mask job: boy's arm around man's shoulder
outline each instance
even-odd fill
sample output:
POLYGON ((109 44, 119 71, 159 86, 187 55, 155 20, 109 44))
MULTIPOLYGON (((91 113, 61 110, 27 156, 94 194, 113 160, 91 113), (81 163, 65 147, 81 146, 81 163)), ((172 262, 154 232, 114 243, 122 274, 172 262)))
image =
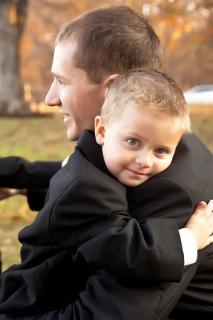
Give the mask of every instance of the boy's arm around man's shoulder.
MULTIPOLYGON (((99 170, 78 153, 74 153, 68 164, 60 171, 61 179, 64 185, 65 178, 67 186, 56 202, 52 210, 50 226, 51 232, 56 240, 64 247, 68 247, 73 253, 76 259, 79 253, 90 264, 96 268, 103 268, 123 279, 127 278, 145 281, 178 281, 182 274, 184 264, 182 248, 176 221, 161 219, 154 219, 144 222, 140 225, 138 221, 129 215, 128 210, 128 204, 126 196, 126 188, 113 178, 104 173, 99 170), (164 272, 167 266, 168 272, 164 272), (81 170, 77 170, 80 166, 81 170), (152 267, 153 273, 150 271, 152 267)), ((55 179, 59 180, 56 174, 55 179)))
MULTIPOLYGON (((182 275, 184 264, 184 258, 178 229, 185 225, 186 220, 192 212, 192 205, 190 197, 187 191, 180 185, 171 180, 163 181, 156 179, 156 181, 150 181, 136 188, 129 194, 130 212, 132 216, 129 215, 121 227, 113 225, 103 233, 81 245, 77 251, 86 259, 88 263, 98 268, 104 268, 124 281, 128 278, 132 284, 135 279, 137 285, 141 279, 142 282, 165 281, 179 281, 182 275)), ((120 213, 114 213, 116 216, 120 213)))

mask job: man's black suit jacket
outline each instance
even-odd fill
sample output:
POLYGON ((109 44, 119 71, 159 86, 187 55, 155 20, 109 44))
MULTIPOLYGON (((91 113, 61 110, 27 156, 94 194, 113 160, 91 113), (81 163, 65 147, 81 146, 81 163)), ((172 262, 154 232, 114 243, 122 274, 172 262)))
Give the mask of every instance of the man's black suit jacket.
MULTIPOLYGON (((105 271, 98 271, 90 276, 85 289, 81 291, 78 299, 72 304, 65 308, 63 313, 64 319, 161 319, 165 319, 168 311, 182 293, 180 301, 177 305, 172 314, 173 318, 184 319, 196 319, 212 317, 212 246, 209 246, 201 255, 197 264, 185 269, 181 283, 164 283, 160 286, 153 283, 151 287, 146 283, 143 288, 129 288, 118 282, 115 278, 105 271), (193 276, 197 267, 197 271, 194 277, 193 276)), ((157 217, 158 215, 168 217, 176 217, 181 228, 189 216, 197 203, 201 200, 209 200, 212 195, 213 186, 212 167, 212 156, 200 141, 193 135, 184 138, 181 142, 177 150, 175 158, 170 168, 159 176, 151 180, 129 193, 129 197, 137 201, 137 205, 133 203, 131 213, 142 223, 147 216, 157 217)), ((79 247, 83 255, 87 248, 91 250, 92 240, 79 247)), ((57 311, 47 314, 52 319, 56 319, 57 311)), ((91 154, 89 160, 93 162, 94 154, 91 154)), ((43 319, 39 315, 36 319, 43 319)), ((94 264, 91 258, 90 264, 94 264)))

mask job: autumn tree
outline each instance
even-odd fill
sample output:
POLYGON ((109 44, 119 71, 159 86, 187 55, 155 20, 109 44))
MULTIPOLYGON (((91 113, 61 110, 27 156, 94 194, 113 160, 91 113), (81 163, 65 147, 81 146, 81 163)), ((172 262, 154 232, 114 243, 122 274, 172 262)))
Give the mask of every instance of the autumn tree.
POLYGON ((38 104, 43 101, 52 80, 52 77, 50 72, 54 47, 55 38, 62 26, 85 11, 92 9, 109 5, 116 4, 116 0, 104 0, 35 0, 29 0, 27 18, 21 45, 21 68, 22 76, 28 92, 29 89, 29 100, 38 104))
POLYGON ((186 0, 166 0, 146 0, 146 2, 143 6, 144 14, 146 14, 152 23, 160 38, 164 51, 164 68, 171 76, 175 78, 184 90, 195 85, 212 83, 213 79, 212 48, 213 44, 212 39, 213 5, 212 0, 194 0, 190 1, 186 0))
POLYGON ((23 102, 23 89, 20 81, 19 66, 21 65, 21 73, 25 86, 25 96, 29 103, 36 105, 43 101, 52 79, 50 71, 54 45, 54 40, 61 26, 84 11, 109 5, 128 5, 138 12, 144 14, 153 26, 161 40, 164 51, 164 68, 171 76, 175 78, 184 90, 197 84, 212 83, 213 79, 212 48, 212 31, 213 7, 212 0, 127 0, 20 0, 0 0, 0 114, 21 113, 27 111, 23 102), (26 7, 27 9, 27 20, 26 17, 26 7))
POLYGON ((20 43, 26 17, 26 12, 28 0, 1 0, 0 3, 0 115, 23 115, 27 113, 28 109, 26 102, 24 100, 24 96, 23 87, 20 75, 20 57, 19 53, 20 43))

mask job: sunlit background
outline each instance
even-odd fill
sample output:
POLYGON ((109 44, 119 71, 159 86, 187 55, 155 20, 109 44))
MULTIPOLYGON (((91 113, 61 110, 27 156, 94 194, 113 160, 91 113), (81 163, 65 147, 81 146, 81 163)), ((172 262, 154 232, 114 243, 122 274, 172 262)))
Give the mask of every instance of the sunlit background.
MULTIPOLYGON (((0 89, 0 134, 1 156, 16 155, 24 157, 30 160, 53 160, 62 159, 72 152, 74 145, 66 140, 66 135, 62 120, 58 114, 48 115, 50 111, 43 101, 51 81, 50 70, 55 37, 62 25, 86 10, 112 5, 127 5, 146 16, 156 31, 162 42, 164 55, 164 69, 177 81, 184 92, 193 87, 199 85, 213 84, 213 24, 213 5, 212 0, 153 0, 149 1, 93 0, 9 0, 0 2, 0 89), (14 80, 15 85, 7 84, 6 72, 11 73, 15 71, 14 80), (13 65, 10 60, 16 58, 17 65, 13 65), (10 40, 8 34, 12 36, 10 40)), ((31 213, 24 198, 15 197, 0 203, 0 249, 3 255, 3 268, 7 267, 12 263, 17 262, 19 246, 17 239, 18 230, 34 219, 35 213, 31 213)), ((213 152, 213 104, 210 99, 208 104, 198 104, 190 105, 193 129, 213 152)))

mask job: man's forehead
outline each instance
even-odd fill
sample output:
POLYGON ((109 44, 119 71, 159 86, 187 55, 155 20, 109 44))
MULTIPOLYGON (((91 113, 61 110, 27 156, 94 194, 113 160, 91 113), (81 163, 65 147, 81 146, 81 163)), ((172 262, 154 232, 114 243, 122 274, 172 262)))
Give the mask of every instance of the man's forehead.
POLYGON ((58 43, 56 45, 54 49, 54 59, 60 57, 69 58, 67 59, 73 58, 76 53, 77 47, 77 41, 72 37, 69 38, 58 43))
POLYGON ((68 68, 71 66, 74 66, 74 59, 76 52, 77 47, 77 43, 75 41, 69 40, 71 41, 67 40, 66 41, 60 42, 55 46, 52 64, 52 68, 51 69, 53 74, 58 74, 60 70, 68 68))

